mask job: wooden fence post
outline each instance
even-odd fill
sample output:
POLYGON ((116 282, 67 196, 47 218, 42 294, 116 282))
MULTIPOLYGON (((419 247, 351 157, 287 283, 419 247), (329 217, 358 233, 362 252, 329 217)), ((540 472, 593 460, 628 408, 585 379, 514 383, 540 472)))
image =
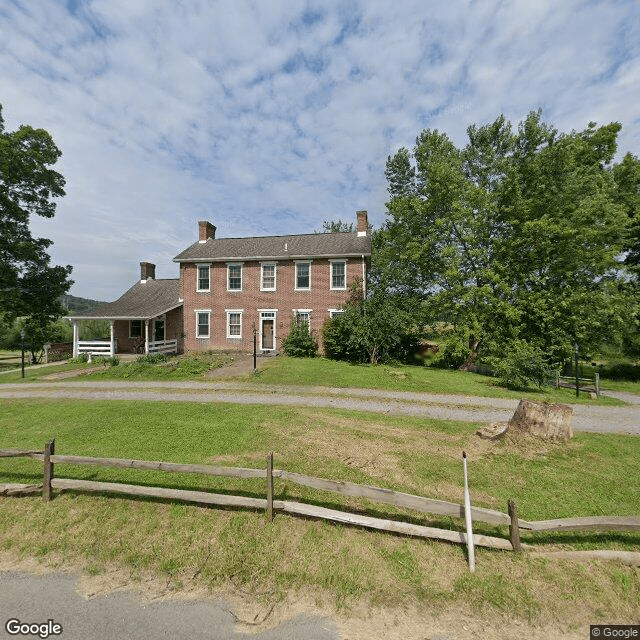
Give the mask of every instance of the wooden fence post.
POLYGON ((508 511, 511 521, 509 527, 510 539, 514 552, 521 552, 522 549, 519 532, 519 526, 517 512, 517 508, 514 499, 508 499, 508 511))
POLYGON ((50 461, 50 456, 54 455, 55 449, 55 439, 54 439, 46 443, 44 450, 43 467, 43 472, 44 476, 43 483, 43 497, 44 501, 51 501, 51 483, 54 473, 54 465, 50 461))
POLYGON ((273 451, 267 455, 267 518, 269 522, 273 522, 273 451))
POLYGON ((595 372, 595 388, 596 396, 599 396, 600 394, 599 374, 598 372, 595 372))

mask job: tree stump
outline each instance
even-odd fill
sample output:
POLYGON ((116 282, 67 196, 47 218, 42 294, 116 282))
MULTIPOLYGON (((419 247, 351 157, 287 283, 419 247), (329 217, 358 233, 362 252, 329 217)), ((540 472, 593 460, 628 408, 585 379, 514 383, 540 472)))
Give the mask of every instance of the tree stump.
POLYGON ((572 408, 566 405, 557 404, 540 403, 522 399, 519 404, 513 416, 508 423, 510 432, 528 433, 541 438, 566 441, 573 437, 573 430, 571 424, 572 408))

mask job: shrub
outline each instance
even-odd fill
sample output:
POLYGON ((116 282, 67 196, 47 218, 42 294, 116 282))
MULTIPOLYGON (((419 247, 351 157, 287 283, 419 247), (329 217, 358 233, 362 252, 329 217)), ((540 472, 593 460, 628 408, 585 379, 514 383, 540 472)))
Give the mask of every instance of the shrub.
POLYGON ((514 389, 526 389, 533 385, 541 387, 549 383, 555 379, 557 372, 547 361, 543 352, 537 347, 523 340, 514 340, 506 344, 504 356, 495 356, 487 359, 502 385, 514 389))
POLYGON ((457 331, 449 334, 443 346, 439 351, 433 361, 433 366, 444 368, 459 368, 467 359, 471 353, 469 346, 469 335, 468 331, 457 331))
POLYGON ((295 318, 292 322, 290 331, 288 335, 284 340, 282 344, 282 348, 287 355, 293 357, 314 357, 317 355, 318 345, 316 338, 310 330, 306 322, 301 322, 299 325, 295 318))
POLYGON ((382 293, 378 293, 364 300, 350 300, 343 314, 337 316, 327 321, 323 327, 323 341, 326 355, 330 358, 344 360, 355 363, 369 363, 373 364, 393 362, 414 363, 422 336, 420 332, 415 330, 413 317, 397 304, 397 300, 382 293))
POLYGON ((119 357, 115 355, 109 358, 108 358, 106 362, 108 363, 110 367, 118 366, 120 362, 119 357))
POLYGON ((77 357, 69 359, 69 363, 76 364, 88 363, 88 354, 86 353, 81 353, 77 357))
POLYGON ((164 354, 160 353, 150 353, 145 355, 139 356, 135 361, 141 363, 153 364, 157 364, 165 362, 168 360, 168 356, 164 354))
POLYGON ((636 365, 629 363, 617 363, 615 364, 600 368, 600 375, 604 378, 612 380, 622 380, 634 382, 640 381, 640 365, 636 365))

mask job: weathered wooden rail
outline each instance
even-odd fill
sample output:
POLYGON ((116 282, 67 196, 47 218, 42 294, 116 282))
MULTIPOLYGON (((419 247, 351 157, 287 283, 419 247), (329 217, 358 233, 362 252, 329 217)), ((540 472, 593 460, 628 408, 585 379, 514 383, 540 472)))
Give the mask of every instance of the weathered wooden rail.
MULTIPOLYGON (((270 522, 273 518, 273 510, 401 534, 443 540, 459 544, 467 544, 467 533, 351 513, 299 502, 274 499, 274 478, 309 488, 396 506, 420 512, 465 519, 465 505, 409 494, 380 487, 314 477, 273 468, 273 454, 268 454, 266 469, 107 458, 55 454, 55 443, 50 441, 44 451, 0 449, 0 457, 26 457, 43 461, 43 485, 0 485, 0 495, 25 495, 42 492, 44 500, 50 500, 52 489, 139 496, 186 501, 199 504, 241 508, 265 509, 270 522), (118 468, 266 480, 266 498, 262 498, 119 483, 54 478, 55 464, 85 465, 118 468)), ((640 517, 599 516, 538 521, 528 521, 518 518, 515 504, 510 499, 508 513, 477 507, 471 507, 472 520, 495 526, 509 526, 510 539, 477 534, 473 534, 473 541, 476 546, 515 551, 533 547, 520 543, 520 532, 607 530, 640 531, 640 517)))

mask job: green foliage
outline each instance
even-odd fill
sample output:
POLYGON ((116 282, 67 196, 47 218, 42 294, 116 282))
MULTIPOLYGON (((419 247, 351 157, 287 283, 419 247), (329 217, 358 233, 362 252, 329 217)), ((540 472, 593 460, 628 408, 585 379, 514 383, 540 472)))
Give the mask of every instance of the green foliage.
POLYGON ((290 332, 283 342, 282 347, 286 355, 293 357, 316 357, 318 349, 318 342, 306 322, 297 322, 295 318, 291 324, 290 332))
POLYGON ((617 363, 601 368, 600 367, 599 372, 602 378, 613 380, 621 380, 633 382, 640 382, 640 365, 628 363, 617 363))
POLYGON ((136 360, 139 363, 153 364, 157 364, 166 362, 170 358, 165 354, 159 353, 151 353, 139 356, 136 360))
POLYGON ((314 231, 314 233, 338 233, 351 232, 355 231, 353 223, 348 223, 340 219, 332 221, 324 221, 322 231, 314 231))
POLYGON ((82 314, 93 310, 104 304, 104 302, 75 296, 69 294, 65 294, 60 297, 61 303, 70 314, 82 314))
POLYGON ((487 359, 502 386, 514 389, 527 389, 532 386, 542 387, 553 382, 558 372, 548 364, 544 353, 537 347, 522 340, 514 340, 506 345, 504 349, 504 355, 491 357, 487 359))
POLYGON ((69 359, 69 363, 72 364, 80 364, 87 363, 88 361, 88 354, 86 353, 82 353, 77 356, 73 358, 69 359))
MULTIPOLYGON (((478 357, 499 356, 505 344, 517 339, 539 345, 549 361, 562 363, 569 357, 575 340, 587 352, 596 350, 600 343, 619 333, 625 321, 624 297, 615 283, 621 276, 619 260, 626 241, 629 220, 638 218, 637 160, 626 157, 624 170, 613 164, 620 124, 614 123, 600 127, 591 122, 584 131, 562 134, 541 120, 540 112, 531 112, 515 131, 502 115, 491 124, 468 127, 468 143, 460 149, 442 132, 426 129, 417 138, 412 152, 402 148, 386 162, 390 196, 386 225, 373 236, 374 251, 372 273, 377 287, 422 301, 426 322, 445 321, 468 331, 470 352, 465 366, 478 357)), ((450 344, 451 362, 462 349, 450 344)))
POLYGON ((28 316, 32 319, 33 339, 38 341, 47 328, 47 324, 52 322, 64 312, 58 297, 67 292, 72 283, 69 277, 72 267, 49 266, 50 257, 46 251, 51 244, 51 240, 32 237, 29 227, 30 215, 37 215, 47 218, 54 217, 56 205, 54 198, 64 196, 64 178, 50 168, 59 158, 61 153, 45 130, 24 125, 14 132, 5 131, 0 105, 0 256, 0 308, 9 319, 21 316, 28 316))
POLYGON ((449 334, 444 344, 434 359, 433 364, 435 366, 446 368, 459 368, 468 359, 471 354, 471 350, 469 347, 469 331, 464 330, 454 331, 449 334))
POLYGON ((352 287, 350 299, 345 308, 344 313, 326 321, 323 327, 323 344, 328 358, 343 360, 356 363, 368 362, 372 364, 395 361, 410 362, 418 351, 421 335, 416 325, 413 315, 402 308, 400 300, 396 297, 386 295, 380 290, 363 300, 360 282, 352 287))

